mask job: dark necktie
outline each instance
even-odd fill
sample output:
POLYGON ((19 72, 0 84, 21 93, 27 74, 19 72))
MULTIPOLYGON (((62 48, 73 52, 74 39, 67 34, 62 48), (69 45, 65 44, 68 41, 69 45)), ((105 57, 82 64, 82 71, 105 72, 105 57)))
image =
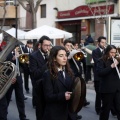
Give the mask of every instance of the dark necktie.
POLYGON ((60 74, 65 84, 65 78, 63 74, 63 71, 59 71, 60 74))
POLYGON ((46 54, 44 54, 45 60, 46 63, 48 59, 48 55, 46 54))

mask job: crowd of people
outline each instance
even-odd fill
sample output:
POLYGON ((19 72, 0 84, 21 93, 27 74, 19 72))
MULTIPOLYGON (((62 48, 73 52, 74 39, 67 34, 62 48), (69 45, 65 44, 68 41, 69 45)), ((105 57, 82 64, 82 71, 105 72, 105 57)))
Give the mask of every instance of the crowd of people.
MULTIPOLYGON (((30 92, 29 87, 29 79, 31 79, 32 87, 32 105, 35 110, 36 114, 36 120, 75 120, 82 119, 82 116, 75 112, 71 112, 69 109, 69 102, 71 98, 73 93, 72 88, 74 81, 76 77, 83 78, 86 85, 92 78, 92 72, 94 76, 94 86, 96 94, 95 103, 95 110, 97 115, 99 115, 99 120, 109 120, 109 116, 110 110, 112 114, 117 116, 118 120, 120 120, 120 79, 118 74, 116 68, 120 66, 118 59, 115 58, 117 52, 117 48, 115 46, 111 45, 106 46, 106 38, 102 36, 99 37, 97 41, 99 43, 95 46, 94 41, 91 36, 92 35, 87 35, 85 40, 80 40, 80 46, 78 43, 74 42, 69 39, 63 41, 63 45, 57 46, 52 47, 51 43, 51 39, 47 36, 42 36, 37 43, 33 46, 33 40, 28 40, 25 46, 20 47, 17 45, 13 51, 7 56, 6 61, 10 61, 16 64, 16 60, 18 60, 20 49, 24 53, 28 53, 29 61, 23 63, 19 63, 19 67, 21 68, 17 77, 12 79, 12 85, 4 96, 4 97, 0 99, 0 120, 7 120, 7 116, 8 112, 7 110, 11 100, 12 91, 15 90, 16 105, 17 105, 20 120, 30 120, 26 117, 25 110, 25 105, 24 100, 28 99, 24 95, 23 89, 25 89, 27 95, 30 92), (77 60, 72 57, 69 57, 73 49, 82 54, 80 60, 77 60), (23 78, 21 74, 21 73, 23 73, 23 78), (22 85, 24 81, 24 86, 22 85)), ((83 105, 83 108, 91 103, 85 98, 83 105)))

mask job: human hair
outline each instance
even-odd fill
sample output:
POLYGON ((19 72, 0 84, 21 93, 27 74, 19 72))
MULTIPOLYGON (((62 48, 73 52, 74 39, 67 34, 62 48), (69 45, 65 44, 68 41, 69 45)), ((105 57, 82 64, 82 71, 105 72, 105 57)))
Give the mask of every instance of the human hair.
POLYGON ((103 55, 102 58, 104 61, 108 61, 106 60, 108 59, 110 50, 114 49, 118 49, 113 45, 108 45, 105 50, 103 55))
POLYGON ((33 49, 33 51, 37 51, 39 48, 39 41, 38 41, 34 44, 33 49))
MULTIPOLYGON (((57 78, 58 71, 58 67, 59 65, 55 60, 59 51, 62 50, 64 50, 66 53, 67 55, 67 53, 66 49, 62 46, 54 46, 50 51, 50 53, 48 61, 48 67, 50 71, 50 73, 53 78, 57 78)), ((65 66, 65 70, 73 79, 73 74, 72 69, 71 69, 69 64, 67 60, 67 62, 65 66)))
POLYGON ((52 41, 51 40, 48 36, 43 35, 45 36, 43 36, 39 39, 39 43, 41 43, 42 44, 44 40, 52 41))
POLYGON ((69 39, 65 39, 67 40, 64 40, 63 44, 64 46, 68 43, 69 43, 73 44, 71 40, 69 39))
POLYGON ((100 36, 97 41, 98 41, 99 44, 103 38, 104 39, 106 40, 106 37, 102 36, 100 36))
POLYGON ((72 41, 73 46, 74 45, 78 44, 78 42, 74 41, 72 41))
POLYGON ((28 40, 27 43, 28 44, 33 44, 33 41, 32 40, 28 40))

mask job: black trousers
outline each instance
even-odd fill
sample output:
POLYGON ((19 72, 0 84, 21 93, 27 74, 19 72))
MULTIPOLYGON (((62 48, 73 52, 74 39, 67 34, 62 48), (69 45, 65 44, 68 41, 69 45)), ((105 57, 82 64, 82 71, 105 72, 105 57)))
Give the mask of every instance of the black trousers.
POLYGON ((24 87, 26 91, 29 91, 29 81, 30 73, 29 68, 27 69, 22 70, 24 71, 23 75, 24 73, 24 87))
POLYGON ((98 114, 100 112, 101 108, 102 101, 101 100, 101 94, 99 90, 100 86, 100 81, 94 81, 94 86, 96 94, 95 103, 95 110, 98 114))
POLYGON ((101 93, 102 105, 100 116, 100 119, 98 120, 108 120, 109 118, 109 114, 113 104, 114 104, 117 116, 117 119, 120 120, 120 91, 118 91, 114 93, 101 93))
MULTIPOLYGON (((86 71, 85 80, 87 83, 90 79, 91 81, 91 71, 93 68, 93 65, 86 65, 86 71)), ((94 71, 95 70, 93 70, 93 71, 94 71)))
POLYGON ((11 85, 11 86, 6 95, 8 104, 9 106, 9 102, 10 102, 13 90, 15 90, 15 94, 16 102, 19 114, 19 118, 21 119, 26 118, 25 111, 24 97, 23 90, 23 81, 21 75, 16 77, 18 78, 17 79, 15 84, 11 85))
POLYGON ((0 120, 7 120, 7 102, 6 95, 1 99, 0 100, 0 120))

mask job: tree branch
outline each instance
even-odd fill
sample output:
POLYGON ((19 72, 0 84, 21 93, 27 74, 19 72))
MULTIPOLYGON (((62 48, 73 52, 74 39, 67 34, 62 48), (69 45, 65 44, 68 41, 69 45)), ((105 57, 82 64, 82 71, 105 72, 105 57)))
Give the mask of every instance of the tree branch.
MULTIPOLYGON (((22 1, 24 0, 18 0, 19 4, 27 11, 30 12, 30 9, 27 8, 27 5, 26 7, 22 1)), ((28 3, 29 5, 29 0, 26 0, 28 3)))
POLYGON ((5 19, 6 11, 6 0, 5 0, 3 8, 4 9, 3 20, 1 24, 1 29, 2 29, 5 23, 5 19))
POLYGON ((43 0, 39 0, 36 2, 35 11, 36 13, 38 9, 40 4, 42 1, 43 0))

